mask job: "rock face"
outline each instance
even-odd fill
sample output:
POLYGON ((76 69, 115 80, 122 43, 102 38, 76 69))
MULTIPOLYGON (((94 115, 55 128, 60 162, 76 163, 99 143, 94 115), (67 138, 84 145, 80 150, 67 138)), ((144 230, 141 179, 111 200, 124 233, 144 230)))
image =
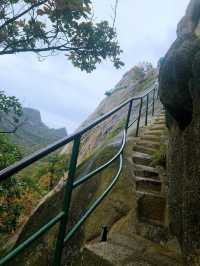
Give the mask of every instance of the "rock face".
MULTIPOLYGON (((53 142, 66 136, 67 136, 67 133, 65 128, 56 129, 50 128, 42 122, 40 111, 37 110, 32 108, 23 108, 23 114, 20 120, 23 121, 21 126, 17 129, 16 133, 10 135, 11 141, 23 147, 26 153, 29 153, 39 149, 53 142)), ((0 128, 1 128, 7 131, 11 131, 13 127, 9 124, 6 116, 5 115, 1 115, 0 128)))
MULTIPOLYGON (((134 67, 124 74, 122 78, 111 92, 111 94, 103 99, 96 109, 81 125, 78 130, 88 125, 97 119, 121 104, 132 97, 142 94, 146 90, 152 88, 157 80, 157 70, 153 68, 145 68, 145 66, 141 66, 144 70, 143 76, 138 76, 135 69, 139 69, 140 65, 134 67)), ((110 117, 105 121, 91 130, 82 137, 81 144, 80 154, 79 159, 83 159, 86 155, 91 153, 96 147, 100 145, 107 135, 115 128, 124 122, 126 118, 128 110, 128 107, 125 107, 110 117)), ((134 120, 138 114, 138 106, 141 102, 136 100, 133 104, 132 119, 134 120), (133 111, 137 109, 137 112, 133 111)), ((68 145, 63 149, 63 153, 68 153, 70 150, 68 145)))
POLYGON ((170 139, 169 144, 168 166, 169 184, 169 203, 171 227, 172 232, 178 237, 185 259, 185 265, 200 265, 200 199, 199 195, 200 189, 200 99, 200 6, 200 0, 192 0, 187 9, 186 14, 179 24, 177 31, 177 39, 171 47, 166 55, 165 59, 160 71, 159 81, 160 85, 159 92, 161 100, 167 111, 168 123, 170 139))

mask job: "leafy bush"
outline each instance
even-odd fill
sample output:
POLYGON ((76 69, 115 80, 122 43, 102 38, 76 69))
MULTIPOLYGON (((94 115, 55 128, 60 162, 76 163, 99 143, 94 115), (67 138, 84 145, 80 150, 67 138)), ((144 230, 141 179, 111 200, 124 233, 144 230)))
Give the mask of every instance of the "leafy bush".
POLYGON ((152 165, 155 166, 157 166, 158 165, 163 167, 166 168, 166 159, 167 149, 167 145, 165 144, 161 144, 159 148, 153 155, 152 165))
MULTIPOLYGON (((1 216, 0 223, 0 231, 4 231, 9 232, 15 230, 17 225, 17 221, 21 213, 22 207, 18 202, 18 200, 21 196, 25 184, 13 176, 6 180, 0 183, 0 218, 1 216)), ((0 135, 0 170, 8 166, 21 158, 21 154, 17 146, 10 143, 9 139, 4 135, 0 135)))
POLYGON ((112 95, 112 91, 110 90, 111 91, 107 91, 103 94, 106 96, 111 96, 112 95))

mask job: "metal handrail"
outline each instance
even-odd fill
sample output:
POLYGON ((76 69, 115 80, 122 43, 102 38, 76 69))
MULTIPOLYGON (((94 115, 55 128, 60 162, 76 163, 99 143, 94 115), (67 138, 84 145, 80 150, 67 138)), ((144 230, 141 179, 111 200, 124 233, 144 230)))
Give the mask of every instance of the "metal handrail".
POLYGON ((121 147, 117 153, 116 155, 103 165, 99 167, 95 170, 94 170, 91 172, 73 183, 73 188, 76 188, 77 187, 88 180, 96 174, 100 172, 101 171, 102 171, 115 161, 119 157, 123 150, 126 142, 126 133, 124 130, 123 139, 122 145, 121 147))
POLYGON ((128 128, 137 122, 136 133, 136 137, 139 135, 139 131, 143 104, 143 100, 147 97, 145 115, 145 125, 147 125, 148 121, 149 108, 152 106, 152 115, 154 115, 155 101, 157 98, 157 86, 147 91, 140 96, 131 98, 126 101, 103 116, 99 118, 89 125, 71 136, 64 138, 35 153, 8 167, 0 171, 0 181, 4 180, 28 166, 44 157, 52 152, 73 141, 72 153, 71 155, 68 174, 68 178, 64 184, 64 197, 62 211, 49 221, 35 233, 27 239, 3 258, 0 261, 0 265, 5 265, 29 246, 30 244, 52 228, 55 224, 60 223, 59 233, 58 234, 53 265, 54 266, 60 266, 61 264, 62 251, 65 243, 73 236, 90 215, 99 205, 111 190, 116 183, 122 170, 123 160, 123 152, 125 145, 128 128), (122 144, 118 152, 108 161, 103 165, 92 171, 88 174, 74 181, 75 177, 79 152, 81 137, 84 134, 120 110, 127 105, 129 107, 123 135, 122 144), (94 202, 86 212, 70 231, 65 236, 65 232, 68 220, 72 193, 74 189, 87 181, 95 175, 105 169, 118 159, 120 160, 118 172, 111 183, 98 199, 94 202), (138 117, 130 124, 130 119, 132 111, 133 102, 139 100, 140 101, 138 117), (152 105, 149 105, 149 96, 153 91, 152 105))

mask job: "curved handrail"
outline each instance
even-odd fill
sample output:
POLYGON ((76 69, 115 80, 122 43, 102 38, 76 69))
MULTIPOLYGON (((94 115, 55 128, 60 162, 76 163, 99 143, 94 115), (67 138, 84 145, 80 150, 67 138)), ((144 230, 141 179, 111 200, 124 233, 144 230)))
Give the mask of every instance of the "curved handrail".
POLYGON ((108 162, 103 165, 102 165, 96 169, 92 171, 88 174, 83 177, 79 178, 78 180, 73 183, 73 188, 76 188, 77 187, 88 180, 93 176, 101 171, 102 171, 110 165, 117 159, 118 159, 119 156, 122 152, 124 148, 126 141, 126 133, 124 130, 123 135, 123 137, 122 144, 119 150, 108 162))
POLYGON ((102 194, 92 205, 81 218, 67 234, 64 239, 64 242, 67 242, 80 227, 91 214, 98 206, 111 190, 118 180, 121 172, 122 170, 123 163, 123 159, 122 154, 119 154, 118 157, 120 157, 120 165, 118 171, 116 175, 113 179, 111 183, 107 188, 102 194))
POLYGON ((61 147, 73 141, 72 153, 71 156, 67 181, 65 181, 63 207, 61 212, 59 213, 47 223, 2 259, 0 261, 0 266, 4 265, 15 257, 30 245, 34 241, 40 237, 56 224, 60 222, 60 226, 56 245, 55 256, 53 266, 60 266, 63 247, 64 243, 71 238, 72 235, 76 232, 89 216, 97 207, 111 190, 116 183, 122 170, 123 160, 122 154, 125 146, 127 131, 130 126, 137 121, 136 135, 137 137, 140 124, 140 120, 142 113, 143 99, 147 97, 145 116, 145 125, 148 121, 149 103, 149 95, 153 90, 153 95, 152 116, 154 113, 155 96, 157 88, 155 87, 150 89, 140 96, 131 98, 112 110, 110 112, 99 118, 89 125, 71 136, 64 138, 35 153, 8 167, 0 171, 0 181, 4 180, 14 174, 28 166, 61 147), (107 162, 76 181, 74 181, 76 170, 80 144, 81 136, 88 131, 127 105, 129 106, 125 128, 123 134, 122 144, 118 152, 107 162), (102 171, 118 159, 120 157, 120 165, 117 173, 108 187, 96 201, 92 205, 70 231, 65 235, 66 226, 67 224, 71 199, 73 189, 74 189, 88 180, 96 174, 102 171), (140 100, 138 119, 135 120, 129 125, 133 102, 133 101, 140 100))

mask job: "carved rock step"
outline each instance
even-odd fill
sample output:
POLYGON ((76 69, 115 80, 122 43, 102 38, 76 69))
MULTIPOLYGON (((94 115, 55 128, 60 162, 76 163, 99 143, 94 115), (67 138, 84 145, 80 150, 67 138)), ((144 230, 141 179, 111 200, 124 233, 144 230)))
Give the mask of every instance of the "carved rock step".
POLYGON ((145 140, 149 141, 158 142, 160 143, 161 137, 160 135, 143 135, 145 136, 141 136, 141 140, 145 140))
POLYGON ((136 235, 129 236, 120 234, 112 234, 112 235, 107 242, 96 243, 87 245, 84 247, 81 260, 81 265, 88 266, 92 266, 96 265, 100 266, 173 266, 182 266, 180 255, 178 255, 173 251, 167 249, 153 242, 136 235))
POLYGON ((154 131, 160 130, 163 131, 165 130, 165 126, 157 125, 151 125, 153 126, 149 127, 149 130, 154 131))
POLYGON ((156 126, 166 127, 166 125, 165 121, 154 121, 153 125, 156 126))
POLYGON ((140 177, 136 176, 136 190, 142 192, 161 192, 162 186, 162 185, 161 181, 153 178, 148 178, 140 177))
POLYGON ((154 193, 140 192, 138 190, 137 194, 138 198, 138 219, 143 222, 146 222, 163 226, 165 225, 166 199, 162 195, 158 193, 154 193))
POLYGON ((138 144, 134 146, 133 149, 135 151, 148 154, 151 155, 157 150, 150 147, 145 146, 140 144, 141 145, 138 144))
POLYGON ((156 120, 153 121, 157 122, 158 121, 165 122, 166 119, 165 116, 160 116, 154 119, 156 120))
POLYGON ((150 128, 144 132, 144 136, 149 135, 150 136, 151 135, 156 136, 160 136, 165 134, 165 132, 162 128, 162 130, 151 130, 150 128))
POLYGON ((135 171, 134 171, 136 176, 144 177, 148 177, 150 178, 154 177, 155 178, 157 177, 158 180, 159 176, 159 175, 156 169, 152 167, 143 165, 136 164, 135 167, 135 171))
POLYGON ((147 166, 151 164, 152 160, 152 157, 149 155, 144 153, 138 152, 134 152, 133 156, 132 158, 134 163, 138 164, 147 165, 147 166))
POLYGON ((142 140, 138 140, 136 143, 136 145, 140 144, 140 145, 152 148, 156 148, 155 149, 160 147, 160 141, 155 141, 157 142, 153 141, 146 140, 140 139, 142 140))

